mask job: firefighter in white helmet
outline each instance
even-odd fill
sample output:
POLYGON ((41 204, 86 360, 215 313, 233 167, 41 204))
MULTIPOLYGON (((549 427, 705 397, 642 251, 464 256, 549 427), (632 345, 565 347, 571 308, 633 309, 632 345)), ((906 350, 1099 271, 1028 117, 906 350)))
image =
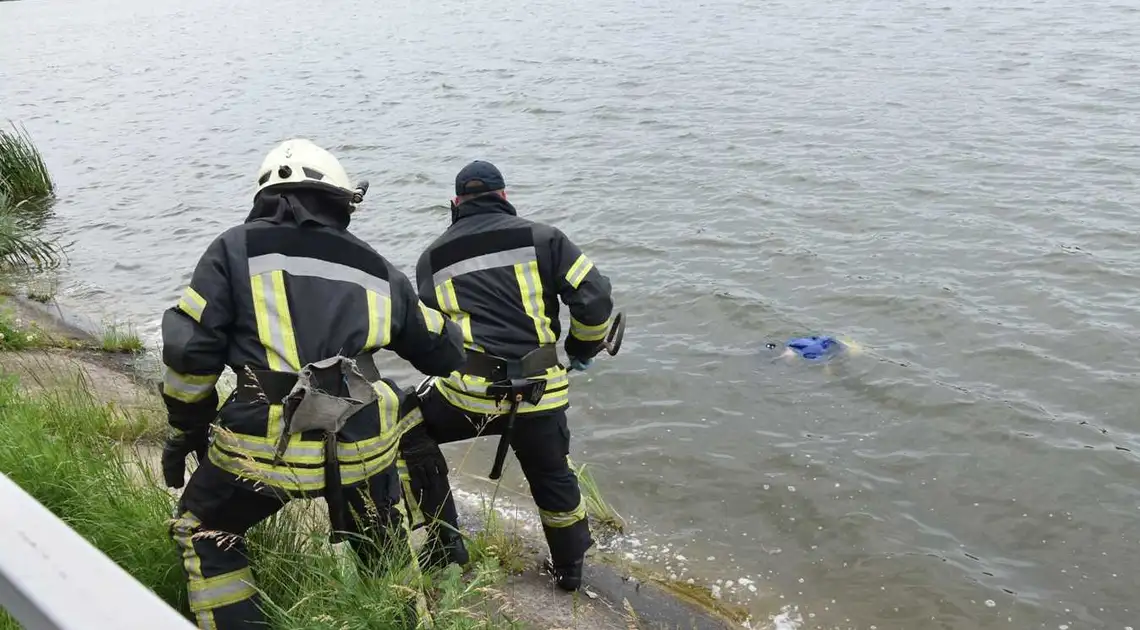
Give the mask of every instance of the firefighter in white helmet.
POLYGON ((162 465, 166 483, 175 489, 184 486, 186 456, 196 452, 199 465, 186 484, 171 532, 182 553, 191 609, 201 629, 231 630, 265 627, 244 544, 245 532, 282 508, 292 498, 325 497, 336 543, 344 532, 368 534, 349 538, 360 557, 382 571, 381 559, 412 557, 397 505, 401 485, 396 469, 398 437, 420 418, 415 399, 379 373, 372 354, 383 348, 393 351, 423 373, 445 376, 465 360, 461 330, 437 311, 422 304, 410 280, 376 251, 348 231, 350 216, 368 188, 354 186, 335 156, 307 140, 293 138, 269 152, 258 172, 253 208, 244 222, 215 238, 197 264, 179 302, 165 312, 162 321, 164 376, 162 391, 173 433, 163 450, 162 465), (237 375, 237 388, 219 409, 215 383, 227 364, 237 375))

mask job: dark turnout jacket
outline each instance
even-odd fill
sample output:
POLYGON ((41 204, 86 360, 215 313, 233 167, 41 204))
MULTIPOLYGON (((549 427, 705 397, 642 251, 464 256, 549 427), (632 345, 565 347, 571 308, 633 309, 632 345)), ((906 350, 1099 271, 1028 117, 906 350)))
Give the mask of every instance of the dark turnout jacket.
MULTIPOLYGON (((578 247, 559 229, 519 217, 511 203, 495 194, 471 199, 455 208, 452 225, 425 250, 418 262, 416 276, 421 300, 459 324, 467 349, 507 359, 518 359, 542 345, 555 345, 560 337, 559 300, 569 307, 571 325, 563 346, 569 356, 588 359, 600 352, 613 310, 610 281, 578 247)), ((445 379, 437 379, 435 386, 448 402, 469 412, 491 414, 506 413, 508 403, 498 403, 486 395, 487 380, 458 370, 445 379)), ((518 413, 549 411, 567 407, 569 382, 565 368, 557 364, 542 376, 548 381, 545 395, 537 405, 522 403, 518 413)))
MULTIPOLYGON (((371 247, 347 231, 348 213, 322 208, 330 203, 318 194, 295 191, 281 195, 262 194, 245 222, 224 232, 209 245, 177 305, 165 311, 162 323, 164 378, 162 389, 172 427, 184 432, 203 431, 217 416, 218 424, 208 456, 218 466, 247 480, 252 488, 313 495, 323 490, 323 451, 319 436, 293 434, 282 461, 274 461, 274 449, 282 430, 282 405, 228 400, 218 413, 215 383, 226 365, 239 374, 245 369, 297 372, 306 364, 337 355, 352 357, 387 348, 426 374, 446 375, 465 362, 460 328, 420 301, 410 280, 371 247)), ((382 378, 373 384, 380 401, 353 416, 340 433, 339 457, 344 485, 359 483, 394 463, 398 438, 406 428, 399 412, 404 391, 393 381, 382 378)))

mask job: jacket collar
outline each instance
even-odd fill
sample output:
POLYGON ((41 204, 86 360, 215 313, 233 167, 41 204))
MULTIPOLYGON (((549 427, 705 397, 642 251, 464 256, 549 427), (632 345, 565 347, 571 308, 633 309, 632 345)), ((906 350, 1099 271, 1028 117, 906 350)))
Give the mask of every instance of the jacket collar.
POLYGON ((262 220, 277 224, 288 223, 299 225, 314 223, 341 230, 348 228, 350 217, 346 204, 343 209, 339 207, 337 201, 328 196, 312 190, 286 190, 279 192, 266 192, 256 196, 253 207, 245 220, 246 223, 262 220))
POLYGON ((482 214, 502 213, 517 217, 517 211, 511 203, 497 195, 485 195, 467 201, 453 208, 452 213, 452 222, 454 223, 466 217, 482 214))

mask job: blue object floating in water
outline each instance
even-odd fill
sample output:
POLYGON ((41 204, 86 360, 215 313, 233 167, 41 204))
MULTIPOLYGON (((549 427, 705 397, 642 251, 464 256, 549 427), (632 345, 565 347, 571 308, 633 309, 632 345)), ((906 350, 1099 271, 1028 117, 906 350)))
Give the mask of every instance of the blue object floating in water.
POLYGON ((817 360, 840 352, 843 348, 843 344, 831 336, 812 336, 810 337, 796 338, 791 340, 787 343, 787 347, 795 351, 798 355, 807 360, 817 360))

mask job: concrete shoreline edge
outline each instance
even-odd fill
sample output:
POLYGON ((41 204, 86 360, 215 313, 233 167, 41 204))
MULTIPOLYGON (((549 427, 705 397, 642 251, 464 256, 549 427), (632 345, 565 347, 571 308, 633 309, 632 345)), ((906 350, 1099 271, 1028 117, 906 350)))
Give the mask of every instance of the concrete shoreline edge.
MULTIPOLYGON (((595 547, 587 556, 582 590, 574 595, 560 592, 540 567, 546 550, 540 528, 526 525, 517 513, 530 513, 520 501, 515 512, 496 509, 497 517, 509 522, 512 532, 525 539, 528 557, 525 570, 509 576, 504 590, 515 617, 535 628, 562 630, 572 628, 682 630, 727 630, 757 627, 742 608, 717 600, 704 588, 674 581, 623 560, 616 555, 595 547)), ((39 302, 17 294, 5 295, 5 308, 15 311, 15 316, 53 335, 84 344, 98 342, 98 326, 92 319, 64 308, 55 301, 39 302)), ((78 346, 62 349, 81 363, 94 363, 109 369, 132 385, 157 395, 157 362, 153 357, 86 350, 78 346)), ((453 473, 452 480, 461 514, 461 526, 469 532, 482 527, 479 516, 487 498, 485 483, 453 473)), ((498 501, 507 502, 500 494, 498 501)))

